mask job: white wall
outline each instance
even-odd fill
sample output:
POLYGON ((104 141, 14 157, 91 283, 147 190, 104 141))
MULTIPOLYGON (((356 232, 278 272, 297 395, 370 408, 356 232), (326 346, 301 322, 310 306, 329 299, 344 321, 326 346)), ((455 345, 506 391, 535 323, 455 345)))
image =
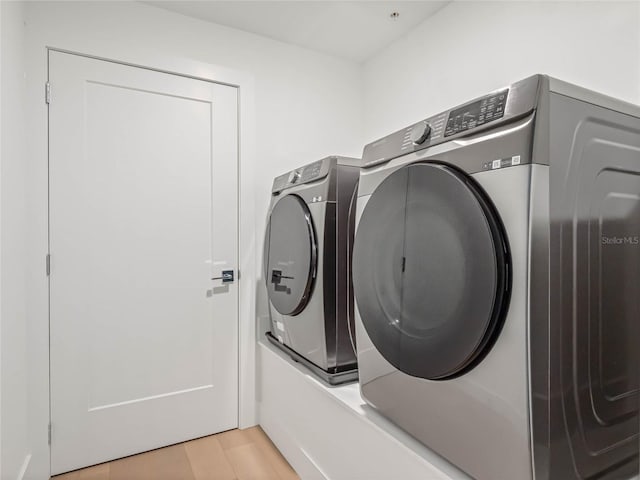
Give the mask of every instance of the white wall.
POLYGON ((365 141, 369 142, 431 115, 535 73, 544 73, 635 103, 640 103, 640 3, 636 2, 453 2, 364 64, 365 141))
POLYGON ((0 479, 17 479, 26 467, 31 450, 28 439, 28 387, 27 380, 28 360, 24 266, 25 262, 26 225, 25 220, 25 176, 26 172, 24 118, 25 83, 24 70, 24 7, 21 3, 1 2, 0 81, 1 114, 0 185, 0 309, 0 389, 2 396, 0 415, 0 479))
MULTIPOLYGON (((48 419, 48 344, 47 283, 43 262, 47 251, 47 191, 46 142, 39 140, 46 137, 46 107, 43 100, 43 87, 46 80, 46 46, 102 56, 106 52, 119 52, 141 58, 150 53, 147 64, 153 66, 157 58, 168 58, 219 65, 252 75, 255 94, 256 156, 254 176, 256 249, 260 253, 272 177, 290 169, 330 154, 359 155, 362 147, 361 68, 357 64, 251 34, 186 17, 151 6, 134 2, 26 2, 27 73, 27 130, 31 136, 27 143, 28 169, 28 234, 27 255, 29 371, 29 417, 31 421, 30 446, 33 456, 27 478, 44 478, 48 470, 48 453, 46 431, 48 419)), ((51 92, 55 100, 55 84, 51 92)))

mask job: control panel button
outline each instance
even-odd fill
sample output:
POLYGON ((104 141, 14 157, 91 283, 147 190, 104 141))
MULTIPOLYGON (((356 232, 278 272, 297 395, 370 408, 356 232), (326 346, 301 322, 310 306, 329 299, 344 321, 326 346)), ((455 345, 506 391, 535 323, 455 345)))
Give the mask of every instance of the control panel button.
POLYGON ((424 122, 420 122, 413 127, 411 131, 410 138, 414 145, 419 145, 425 142, 429 138, 431 131, 431 127, 428 123, 424 122))

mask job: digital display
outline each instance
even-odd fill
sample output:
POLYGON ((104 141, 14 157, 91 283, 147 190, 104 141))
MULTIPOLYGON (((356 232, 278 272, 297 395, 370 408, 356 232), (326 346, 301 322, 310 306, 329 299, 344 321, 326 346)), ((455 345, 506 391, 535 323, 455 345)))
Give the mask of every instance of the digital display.
POLYGON ((303 171, 301 177, 301 181, 305 182, 309 180, 313 179, 319 175, 321 171, 323 163, 322 160, 306 166, 303 171))
POLYGON ((508 94, 508 89, 502 91, 451 111, 448 118, 444 135, 446 137, 459 133, 498 119, 503 117, 508 94))

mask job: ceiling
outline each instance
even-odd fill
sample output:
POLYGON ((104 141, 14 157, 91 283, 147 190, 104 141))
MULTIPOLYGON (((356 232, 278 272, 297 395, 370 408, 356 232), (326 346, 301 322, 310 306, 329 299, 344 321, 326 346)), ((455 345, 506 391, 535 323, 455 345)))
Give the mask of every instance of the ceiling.
POLYGON ((448 1, 271 1, 203 1, 149 1, 143 2, 174 12, 253 33, 358 62, 363 62, 446 5, 448 1), (399 12, 398 18, 391 19, 392 12, 399 12))

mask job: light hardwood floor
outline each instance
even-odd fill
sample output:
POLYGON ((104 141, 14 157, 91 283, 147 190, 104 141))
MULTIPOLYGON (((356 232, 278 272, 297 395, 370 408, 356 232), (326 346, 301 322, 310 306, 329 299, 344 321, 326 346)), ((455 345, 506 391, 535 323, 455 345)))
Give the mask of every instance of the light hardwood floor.
POLYGON ((300 480, 298 476, 259 426, 243 430, 233 430, 156 450, 53 477, 52 480, 300 480))

